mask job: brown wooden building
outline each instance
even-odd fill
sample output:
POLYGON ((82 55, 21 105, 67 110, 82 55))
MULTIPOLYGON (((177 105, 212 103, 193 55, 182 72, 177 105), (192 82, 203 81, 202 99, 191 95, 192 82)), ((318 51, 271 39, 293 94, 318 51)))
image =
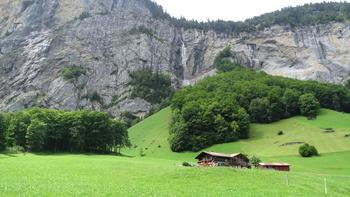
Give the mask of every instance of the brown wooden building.
POLYGON ((284 163, 260 163, 256 166, 259 168, 264 169, 268 169, 282 171, 290 171, 290 164, 284 163))
POLYGON ((227 154, 211 152, 202 152, 194 159, 198 159, 198 164, 201 166, 209 166, 207 167, 222 166, 241 167, 250 167, 249 163, 249 159, 244 155, 240 153, 231 154, 227 154))

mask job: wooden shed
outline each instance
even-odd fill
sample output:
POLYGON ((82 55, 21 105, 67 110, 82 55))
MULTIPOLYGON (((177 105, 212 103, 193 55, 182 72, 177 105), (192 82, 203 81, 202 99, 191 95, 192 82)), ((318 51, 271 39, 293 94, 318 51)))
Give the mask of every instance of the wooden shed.
POLYGON ((290 164, 284 163, 260 163, 256 166, 259 168, 264 169, 268 169, 282 171, 290 171, 290 164))
POLYGON ((244 155, 240 153, 228 154, 219 153, 211 152, 202 152, 194 159, 197 159, 200 166, 224 166, 239 167, 241 168, 246 167, 250 167, 249 163, 249 159, 244 155))

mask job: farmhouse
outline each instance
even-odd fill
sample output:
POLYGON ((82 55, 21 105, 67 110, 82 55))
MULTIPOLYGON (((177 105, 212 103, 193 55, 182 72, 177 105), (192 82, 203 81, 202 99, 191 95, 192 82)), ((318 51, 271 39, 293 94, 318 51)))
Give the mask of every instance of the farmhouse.
POLYGON ((290 164, 284 163, 260 163, 256 166, 259 168, 264 169, 268 169, 282 171, 290 171, 290 164))
POLYGON ((240 153, 231 154, 227 154, 211 152, 202 152, 194 159, 197 159, 200 166, 209 166, 207 167, 222 166, 241 167, 250 167, 249 163, 249 159, 244 155, 240 153))

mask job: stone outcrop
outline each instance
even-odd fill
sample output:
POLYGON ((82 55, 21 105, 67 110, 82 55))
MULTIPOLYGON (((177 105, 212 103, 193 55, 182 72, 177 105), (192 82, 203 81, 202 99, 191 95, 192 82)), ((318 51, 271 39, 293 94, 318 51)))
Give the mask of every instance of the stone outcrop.
POLYGON ((150 106, 141 99, 129 99, 128 72, 147 66, 171 75, 175 86, 179 86, 192 84, 206 76, 214 75, 215 71, 212 66, 215 57, 224 47, 231 46, 233 59, 239 63, 271 74, 306 80, 310 79, 340 84, 350 76, 350 24, 337 23, 294 29, 278 26, 254 33, 243 33, 235 36, 219 34, 212 31, 206 32, 194 29, 185 29, 176 27, 168 20, 153 17, 142 1, 132 0, 0 0, 0 111, 15 111, 26 107, 39 106, 68 110, 82 108, 107 111, 115 115, 132 108, 132 113, 143 114, 150 110, 150 106), (86 71, 84 75, 79 76, 76 85, 62 78, 62 70, 73 65, 83 67, 86 71), (101 99, 97 101, 89 100, 88 95, 96 91, 101 99))

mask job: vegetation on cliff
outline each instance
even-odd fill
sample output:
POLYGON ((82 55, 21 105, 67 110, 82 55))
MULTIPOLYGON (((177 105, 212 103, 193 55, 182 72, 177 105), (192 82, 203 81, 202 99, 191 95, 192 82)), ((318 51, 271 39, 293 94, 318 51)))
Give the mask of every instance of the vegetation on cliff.
POLYGON ((174 94, 174 89, 171 85, 171 81, 170 76, 159 72, 147 67, 148 68, 143 68, 129 73, 130 79, 129 84, 132 88, 131 95, 132 98, 140 97, 153 104, 159 104, 163 102, 168 102, 168 99, 174 94))
POLYGON ((309 26, 310 25, 326 24, 330 22, 344 22, 350 20, 350 3, 344 2, 326 2, 310 4, 306 4, 302 6, 284 8, 278 11, 265 14, 246 20, 243 22, 226 21, 220 20, 215 21, 199 22, 195 20, 187 20, 184 18, 173 18, 163 10, 163 8, 155 3, 148 0, 142 0, 150 11, 154 17, 171 19, 171 20, 175 26, 187 28, 194 28, 206 31, 213 30, 219 33, 224 33, 228 34, 246 32, 251 32, 260 30, 277 25, 295 27, 309 26))

